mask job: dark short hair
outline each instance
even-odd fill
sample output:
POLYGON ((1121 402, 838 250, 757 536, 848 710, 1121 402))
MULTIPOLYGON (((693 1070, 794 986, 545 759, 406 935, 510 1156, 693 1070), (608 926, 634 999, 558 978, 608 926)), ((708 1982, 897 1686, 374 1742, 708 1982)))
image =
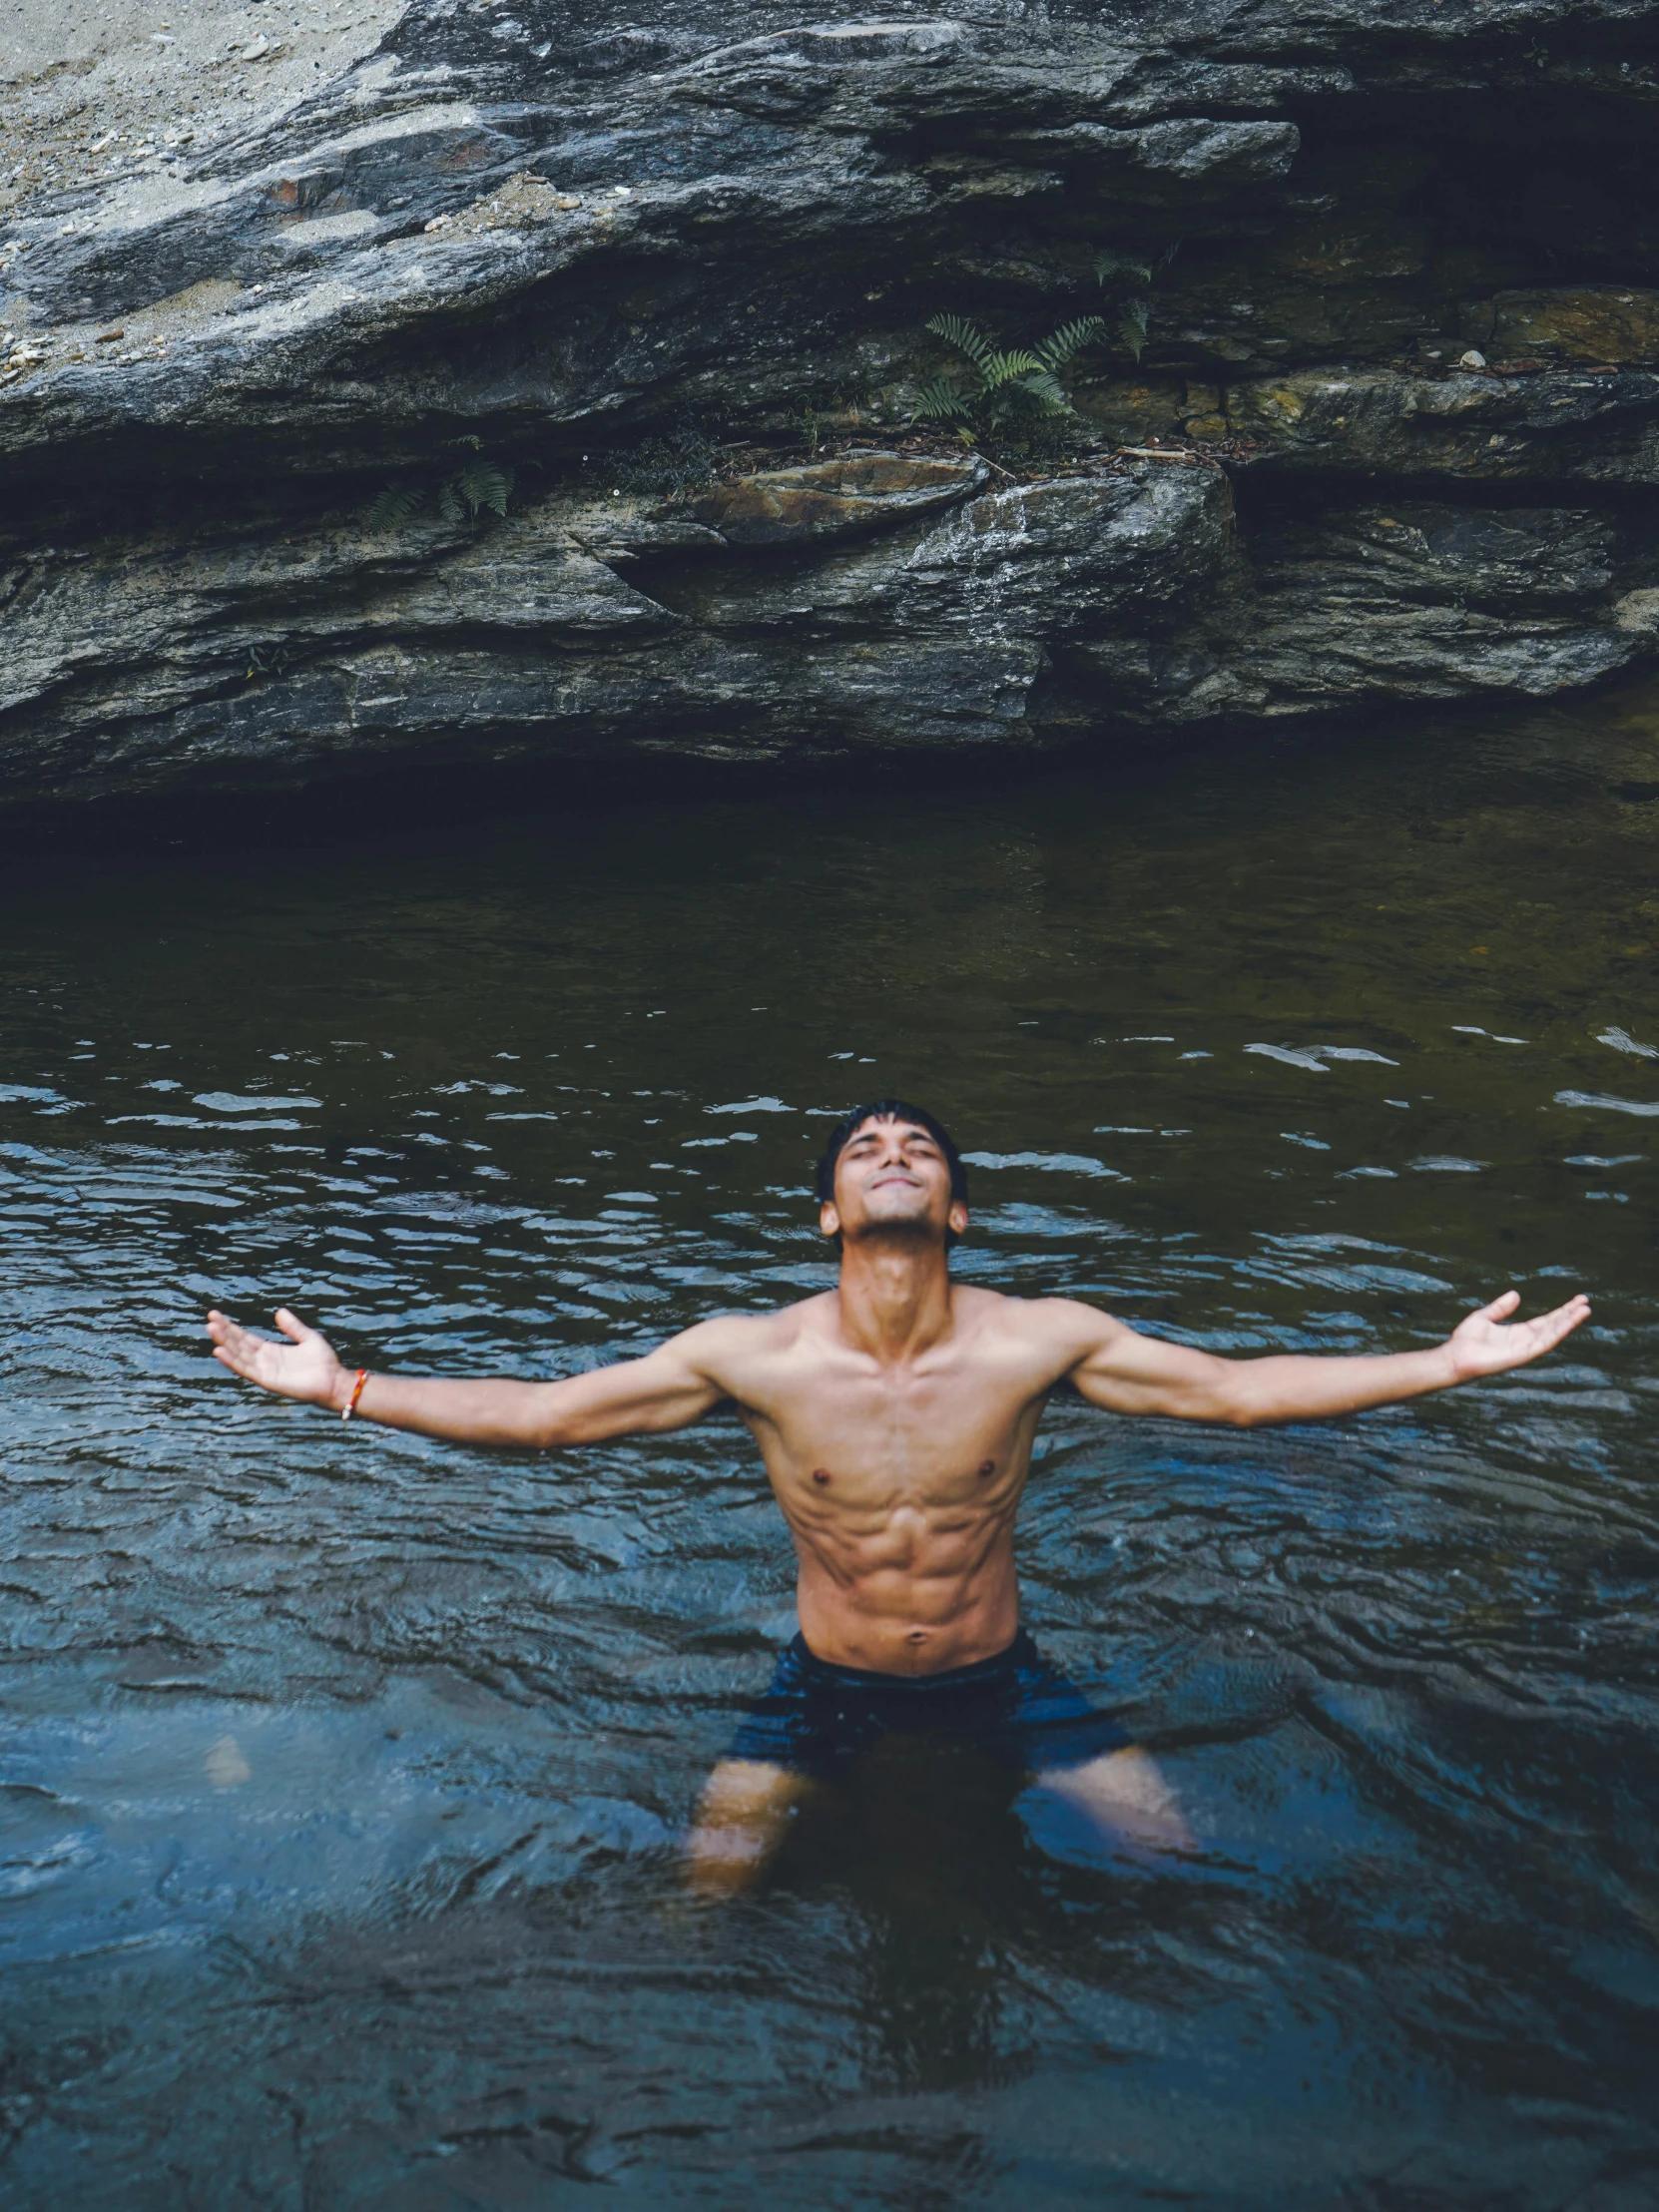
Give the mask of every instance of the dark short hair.
POLYGON ((886 1097, 856 1106, 832 1127, 817 1168, 816 1189, 821 1203, 832 1202, 835 1168, 839 1155, 851 1138, 869 1121, 895 1120, 922 1128, 940 1148, 949 1170, 951 1200, 967 1204, 968 1194, 966 1170, 953 1140, 934 1116, 926 1110, 901 1099, 886 1097))

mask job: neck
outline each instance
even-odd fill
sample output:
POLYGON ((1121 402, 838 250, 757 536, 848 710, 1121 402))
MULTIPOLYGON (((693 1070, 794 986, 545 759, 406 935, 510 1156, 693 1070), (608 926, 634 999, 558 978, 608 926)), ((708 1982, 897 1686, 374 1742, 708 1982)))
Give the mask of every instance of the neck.
POLYGON ((848 1342, 885 1364, 900 1362, 924 1351, 948 1334, 952 1321, 950 1283, 946 1250, 942 1240, 909 1236, 871 1236, 843 1242, 838 1289, 841 1331, 848 1342))

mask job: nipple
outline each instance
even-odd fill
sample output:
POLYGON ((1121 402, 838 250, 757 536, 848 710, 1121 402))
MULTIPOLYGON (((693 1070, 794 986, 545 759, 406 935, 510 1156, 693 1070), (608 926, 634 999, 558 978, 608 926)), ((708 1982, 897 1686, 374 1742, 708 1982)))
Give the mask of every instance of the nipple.
POLYGON ((987 1459, 979 1465, 977 1471, 978 1477, 982 1479, 987 1478, 995 1472, 995 1464, 993 1460, 987 1459))
POLYGON ((812 1479, 815 1483, 821 1486, 828 1486, 830 1480, 830 1476, 828 1470, 821 1467, 813 1470, 812 1479))

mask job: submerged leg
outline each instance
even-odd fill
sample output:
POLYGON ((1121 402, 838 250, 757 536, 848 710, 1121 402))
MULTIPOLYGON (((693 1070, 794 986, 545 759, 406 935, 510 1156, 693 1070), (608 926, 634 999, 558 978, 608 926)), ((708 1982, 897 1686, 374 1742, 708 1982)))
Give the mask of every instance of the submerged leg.
POLYGON ((795 1809, 810 1787, 806 1777, 768 1762, 726 1758, 715 1767, 706 1786, 694 1827, 686 1843, 685 1876, 691 1890, 708 1897, 733 1896, 759 1880, 782 1842, 795 1809))
POLYGON ((1152 1757, 1134 1746, 1108 1752, 1076 1766, 1049 1769, 1035 1776, 1037 1785, 1081 1810, 1097 1824, 1130 1843, 1161 1851, 1187 1851, 1195 1845, 1173 1794, 1152 1757))

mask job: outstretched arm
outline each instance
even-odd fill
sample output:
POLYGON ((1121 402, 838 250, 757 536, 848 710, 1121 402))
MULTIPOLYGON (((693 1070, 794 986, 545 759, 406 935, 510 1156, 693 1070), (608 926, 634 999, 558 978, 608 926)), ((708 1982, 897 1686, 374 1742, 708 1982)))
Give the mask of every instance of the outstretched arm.
MULTIPOLYGON (((387 1425, 467 1443, 547 1448, 593 1442, 628 1433, 674 1429, 698 1420, 728 1393, 704 1368, 730 1324, 717 1321, 697 1326, 641 1359, 542 1384, 501 1379, 457 1380, 371 1374, 356 1404, 356 1415, 387 1425)), ((355 1373, 342 1368, 327 1341, 284 1308, 275 1317, 288 1344, 258 1337, 215 1310, 206 1321, 218 1361, 269 1391, 344 1411, 350 1397, 355 1373)))
POLYGON ((1071 1380, 1088 1402, 1118 1412, 1163 1415, 1244 1426, 1329 1417, 1411 1397, 1525 1365, 1553 1348, 1585 1320, 1591 1310, 1583 1295, 1530 1322, 1504 1326, 1520 1302, 1512 1290, 1464 1319, 1445 1343, 1431 1349, 1378 1357, 1273 1356, 1249 1360, 1229 1360, 1140 1335, 1121 1324, 1108 1323, 1104 1337, 1070 1370, 1071 1380))

